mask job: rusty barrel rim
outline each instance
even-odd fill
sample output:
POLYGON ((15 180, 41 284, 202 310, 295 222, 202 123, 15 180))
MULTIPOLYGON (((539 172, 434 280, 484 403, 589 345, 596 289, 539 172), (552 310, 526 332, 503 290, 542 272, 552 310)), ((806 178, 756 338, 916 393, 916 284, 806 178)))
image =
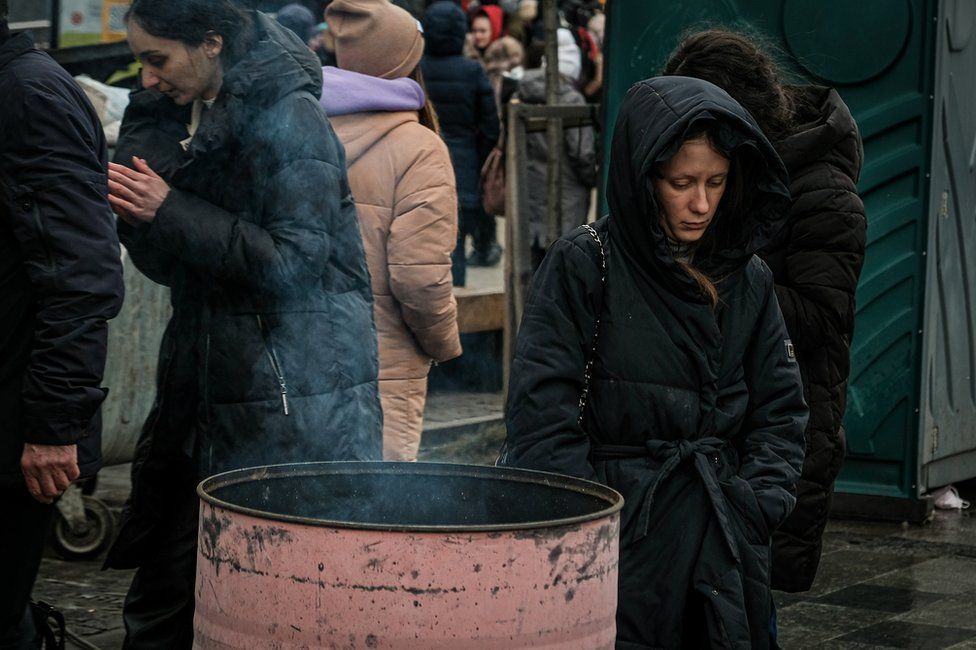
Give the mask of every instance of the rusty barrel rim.
POLYGON ((603 519, 617 514, 623 506, 623 495, 607 486, 588 480, 542 471, 480 465, 418 462, 364 461, 325 461, 260 466, 229 471, 206 478, 197 485, 197 494, 202 501, 225 510, 258 518, 319 527, 397 532, 462 533, 503 532, 577 525, 603 519), (402 525, 367 523, 298 516, 271 512, 239 505, 219 499, 209 492, 236 484, 269 479, 320 475, 324 473, 337 474, 409 474, 435 476, 456 476, 541 485, 561 489, 604 500, 608 507, 587 514, 564 518, 517 523, 459 525, 402 525))

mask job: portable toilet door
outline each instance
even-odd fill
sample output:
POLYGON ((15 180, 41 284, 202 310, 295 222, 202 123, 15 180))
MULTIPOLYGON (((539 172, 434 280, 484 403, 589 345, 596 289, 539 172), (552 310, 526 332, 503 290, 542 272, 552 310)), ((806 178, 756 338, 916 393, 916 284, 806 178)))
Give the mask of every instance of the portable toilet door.
POLYGON ((922 418, 919 445, 922 488, 929 489, 976 476, 976 73, 976 3, 972 0, 948 0, 941 5, 938 14, 934 128, 932 152, 931 193, 929 209, 927 288, 926 292, 922 384, 922 418))
MULTIPOLYGON (((857 294, 857 312, 845 426, 848 454, 836 487, 835 509, 850 515, 916 520, 926 516, 927 503, 919 498, 925 486, 920 482, 920 441, 923 329, 929 226, 935 72, 939 0, 707 0, 609 0, 605 53, 605 115, 607 146, 621 98, 635 81, 657 75, 683 34, 698 28, 722 26, 760 33, 782 52, 781 61, 800 82, 832 86, 841 94, 857 121, 864 144, 864 163, 858 188, 865 205, 868 222, 868 248, 857 294)), ((972 95, 961 101, 962 106, 972 106, 972 95)), ((972 0, 959 0, 956 4, 971 7, 972 0)), ((969 10, 954 8, 956 15, 969 10)))

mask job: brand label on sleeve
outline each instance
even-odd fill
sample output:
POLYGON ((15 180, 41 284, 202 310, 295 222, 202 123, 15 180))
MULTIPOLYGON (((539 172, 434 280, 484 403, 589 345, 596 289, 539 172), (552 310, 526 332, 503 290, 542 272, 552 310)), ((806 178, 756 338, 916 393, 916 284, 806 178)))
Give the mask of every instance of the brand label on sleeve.
POLYGON ((796 355, 794 346, 791 341, 788 339, 784 341, 785 346, 786 354, 788 361, 792 363, 796 363, 796 355))

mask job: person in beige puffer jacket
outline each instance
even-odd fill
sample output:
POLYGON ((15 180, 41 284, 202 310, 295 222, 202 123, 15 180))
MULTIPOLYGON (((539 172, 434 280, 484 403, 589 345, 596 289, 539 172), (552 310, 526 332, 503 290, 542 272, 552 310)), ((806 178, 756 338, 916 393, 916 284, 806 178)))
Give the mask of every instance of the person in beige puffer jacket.
POLYGON ((324 67, 322 104, 346 152, 349 180, 357 209, 371 277, 380 362, 380 394, 384 417, 384 460, 416 460, 421 434, 430 362, 444 362, 461 354, 451 273, 451 256, 457 237, 457 198, 454 175, 447 147, 436 132, 436 115, 426 98, 417 68, 423 52, 423 38, 419 24, 409 13, 383 0, 336 0, 327 8, 326 19, 335 38, 338 68, 324 67))

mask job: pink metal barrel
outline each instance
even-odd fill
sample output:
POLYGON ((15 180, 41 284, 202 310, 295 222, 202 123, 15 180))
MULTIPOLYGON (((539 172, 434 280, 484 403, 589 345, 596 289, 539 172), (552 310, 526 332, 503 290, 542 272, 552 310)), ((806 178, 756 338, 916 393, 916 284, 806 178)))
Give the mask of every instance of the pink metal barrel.
POLYGON ((504 468, 444 464, 343 462, 269 466, 225 473, 203 481, 198 489, 201 500, 196 589, 195 648, 393 648, 404 650, 515 648, 610 649, 614 647, 620 495, 603 485, 557 475, 504 468))

